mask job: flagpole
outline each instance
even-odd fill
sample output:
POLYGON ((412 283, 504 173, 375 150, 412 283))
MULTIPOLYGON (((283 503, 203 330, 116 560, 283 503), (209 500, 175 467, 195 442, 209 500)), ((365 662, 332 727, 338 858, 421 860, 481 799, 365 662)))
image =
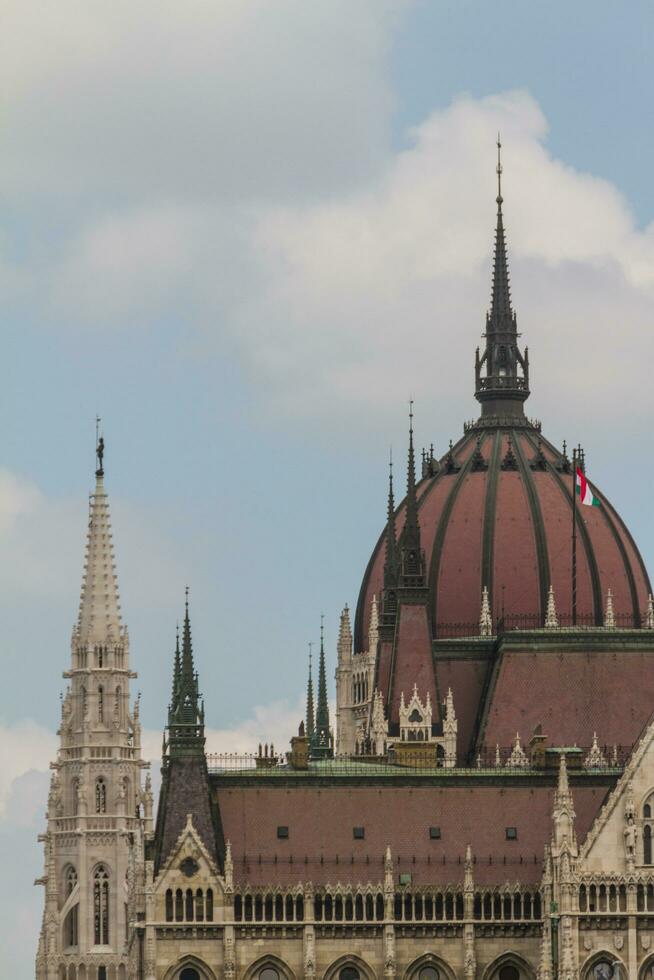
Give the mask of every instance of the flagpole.
POLYGON ((576 501, 577 465, 578 463, 577 450, 573 448, 573 470, 572 493, 572 625, 577 626, 577 572, 576 549, 576 512, 577 514, 576 501))

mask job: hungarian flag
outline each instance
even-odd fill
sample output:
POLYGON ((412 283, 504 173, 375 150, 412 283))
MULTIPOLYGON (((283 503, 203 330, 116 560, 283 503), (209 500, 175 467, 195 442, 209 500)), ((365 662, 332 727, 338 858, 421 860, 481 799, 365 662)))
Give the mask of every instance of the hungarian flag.
POLYGON ((593 495, 592 491, 584 474, 580 468, 576 469, 576 491, 580 498, 581 505, 600 507, 600 503, 599 499, 593 495))

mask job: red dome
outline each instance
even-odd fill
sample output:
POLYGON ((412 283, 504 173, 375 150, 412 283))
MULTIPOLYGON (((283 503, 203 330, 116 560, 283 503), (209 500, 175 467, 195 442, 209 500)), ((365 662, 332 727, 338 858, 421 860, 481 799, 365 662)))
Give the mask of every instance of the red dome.
MULTIPOLYGON (((430 597, 429 607, 434 638, 478 634, 482 591, 488 589, 493 617, 498 621, 504 612, 506 626, 542 627, 551 584, 561 623, 570 622, 572 565, 572 468, 567 458, 539 434, 539 430, 523 417, 512 420, 481 419, 437 466, 435 475, 427 476, 418 484, 418 516, 430 597)), ((625 524, 601 492, 592 487, 602 506, 578 508, 577 543, 577 608, 579 625, 602 625, 608 590, 612 591, 617 625, 638 625, 645 614, 650 586, 643 560, 625 524)), ((385 554, 383 533, 366 570, 357 611, 357 649, 363 649, 372 597, 382 595, 385 554)), ((398 510, 397 529, 402 532, 405 504, 398 510)))

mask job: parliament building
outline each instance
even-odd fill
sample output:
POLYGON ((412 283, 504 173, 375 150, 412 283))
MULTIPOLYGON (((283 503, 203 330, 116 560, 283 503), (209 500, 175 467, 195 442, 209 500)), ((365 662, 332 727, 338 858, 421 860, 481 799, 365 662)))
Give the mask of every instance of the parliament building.
POLYGON ((44 830, 43 919, 36 959, 36 980, 555 980, 652 980, 654 976, 654 613, 650 581, 636 543, 615 507, 586 477, 583 449, 554 445, 524 409, 530 394, 530 366, 511 301, 499 166, 491 304, 473 371, 479 414, 442 455, 415 449, 410 415, 405 498, 397 504, 391 469, 384 526, 365 570, 355 610, 343 609, 335 651, 335 717, 330 718, 326 642, 321 639, 316 681, 309 675, 306 715, 284 746, 265 745, 253 756, 207 755, 198 672, 210 652, 193 647, 188 594, 181 635, 171 637, 172 695, 163 721, 162 782, 157 802, 141 746, 140 700, 130 697, 134 674, 128 630, 121 617, 103 455, 100 441, 78 618, 73 633, 44 830))

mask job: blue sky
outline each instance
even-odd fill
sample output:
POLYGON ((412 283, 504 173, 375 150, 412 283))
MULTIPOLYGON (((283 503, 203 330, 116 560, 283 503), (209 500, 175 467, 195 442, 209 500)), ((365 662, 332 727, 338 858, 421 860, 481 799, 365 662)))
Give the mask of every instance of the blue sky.
POLYGON ((2 457, 0 461, 0 602, 6 683, 0 694, 0 719, 7 748, 0 785, 0 835, 17 907, 0 916, 5 928, 26 938, 20 952, 0 937, 5 972, 27 979, 40 896, 30 888, 41 858, 33 838, 40 828, 47 766, 81 580, 87 492, 91 489, 95 413, 103 416, 119 580, 151 743, 164 722, 175 624, 190 584, 196 656, 215 745, 233 746, 290 736, 305 683, 307 642, 316 639, 323 610, 331 661, 341 605, 355 605, 361 575, 384 518, 387 449, 405 453, 407 400, 415 397, 417 441, 443 449, 475 412, 472 366, 489 293, 494 207, 494 138, 502 129, 505 166, 505 211, 515 306, 532 361, 531 413, 543 419, 548 437, 585 443, 590 473, 623 513, 651 568, 654 545, 649 499, 654 467, 648 452, 654 285, 654 146, 651 135, 651 5, 379 2, 128 3, 26 5, 9 0, 0 41, 0 293, 3 297, 2 457))

